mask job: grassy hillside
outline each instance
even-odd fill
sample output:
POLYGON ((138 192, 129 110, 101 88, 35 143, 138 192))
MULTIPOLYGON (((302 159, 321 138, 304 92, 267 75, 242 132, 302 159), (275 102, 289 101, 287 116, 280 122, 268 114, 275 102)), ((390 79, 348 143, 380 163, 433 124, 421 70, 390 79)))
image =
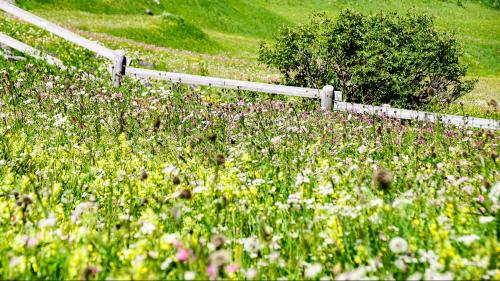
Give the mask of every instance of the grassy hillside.
POLYGON ((500 62, 499 58, 500 40, 500 10, 492 8, 496 1, 490 1, 490 6, 470 1, 448 1, 436 0, 414 1, 398 1, 392 0, 374 1, 362 0, 356 1, 300 0, 254 0, 250 1, 240 0, 160 0, 158 5, 154 0, 135 1, 131 0, 114 1, 102 0, 89 1, 85 0, 17 0, 19 5, 68 26, 91 32, 104 33, 156 45, 207 53, 227 53, 239 57, 255 57, 258 45, 261 40, 268 40, 283 25, 295 24, 306 21, 311 12, 326 12, 334 16, 342 9, 350 8, 368 13, 382 11, 395 11, 402 12, 410 10, 432 14, 436 17, 437 24, 444 29, 456 33, 465 46, 466 54, 465 59, 471 66, 471 75, 484 76, 500 76, 500 62), (152 12, 153 16, 145 14, 148 9, 152 12))

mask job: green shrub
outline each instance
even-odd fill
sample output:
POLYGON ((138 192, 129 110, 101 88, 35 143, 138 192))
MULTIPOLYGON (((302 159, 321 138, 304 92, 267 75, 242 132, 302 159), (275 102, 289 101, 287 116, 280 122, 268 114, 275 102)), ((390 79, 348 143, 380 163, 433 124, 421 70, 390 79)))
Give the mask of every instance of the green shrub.
POLYGON ((335 21, 321 14, 314 16, 310 23, 300 26, 283 28, 271 46, 261 44, 259 60, 267 65, 277 68, 284 76, 285 83, 290 85, 319 88, 329 83, 342 91, 346 101, 373 104, 388 104, 410 108, 425 108, 438 105, 446 105, 473 89, 474 81, 464 81, 466 67, 462 66, 459 59, 462 53, 459 44, 452 35, 436 30, 431 16, 409 13, 405 15, 389 14, 363 15, 346 9, 335 21))

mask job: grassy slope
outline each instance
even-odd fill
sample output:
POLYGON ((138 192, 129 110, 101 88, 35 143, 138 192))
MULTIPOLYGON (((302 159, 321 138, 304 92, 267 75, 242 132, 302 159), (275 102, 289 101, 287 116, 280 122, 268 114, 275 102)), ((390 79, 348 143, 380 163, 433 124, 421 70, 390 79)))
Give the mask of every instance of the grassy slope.
POLYGON ((374 1, 363 0, 355 1, 337 1, 315 0, 304 1, 260 0, 249 1, 233 0, 179 0, 161 1, 159 5, 150 0, 137 1, 125 0, 112 2, 104 0, 95 1, 75 0, 19 0, 18 4, 52 19, 82 30, 106 33, 156 45, 202 52, 228 52, 236 56, 255 56, 259 40, 269 39, 281 26, 305 21, 310 13, 317 11, 325 11, 334 16, 342 9, 349 8, 365 12, 392 11, 406 11, 410 9, 435 15, 438 25, 444 29, 456 32, 465 46, 467 62, 471 64, 471 74, 479 76, 500 76, 500 61, 497 56, 500 45, 500 30, 495 27, 500 26, 500 11, 479 4, 469 3, 460 6, 453 2, 435 0, 415 1, 396 1, 392 0, 374 1), (155 16, 145 15, 145 9, 150 9, 155 16))
POLYGON ((105 33, 156 45, 209 53, 220 52, 228 52, 241 55, 245 52, 252 52, 256 44, 250 40, 256 38, 260 39, 267 38, 283 24, 291 24, 284 17, 279 16, 260 5, 254 5, 252 1, 225 0, 221 1, 204 0, 170 1, 162 1, 159 5, 152 1, 138 1, 126 0, 110 3, 106 1, 64 1, 60 0, 48 1, 21 0, 18 4, 50 18, 60 21, 82 30, 105 33), (148 9, 152 11, 153 16, 149 16, 144 12, 148 9), (57 14, 53 11, 57 6, 57 14))
MULTIPOLYGON (((480 78, 480 83, 473 93, 463 99, 467 107, 466 113, 477 115, 477 111, 483 111, 488 100, 492 98, 498 99, 500 88, 500 30, 495 27, 500 26, 500 11, 480 4, 466 2, 462 7, 454 1, 427 0, 417 1, 398 1, 390 0, 376 1, 360 0, 356 1, 296 0, 256 0, 252 1, 232 0, 215 1, 211 0, 177 0, 161 1, 159 5, 152 0, 135 1, 125 0, 112 2, 105 0, 90 1, 76 0, 17 0, 18 4, 38 14, 70 27, 88 32, 87 34, 98 35, 105 43, 118 47, 124 47, 123 40, 116 44, 116 36, 148 44, 148 51, 155 49, 151 45, 191 51, 180 56, 178 51, 162 50, 169 55, 153 56, 146 56, 158 66, 176 71, 198 72, 200 62, 208 61, 209 74, 256 80, 267 80, 272 73, 254 63, 260 41, 270 39, 280 26, 306 22, 310 13, 317 12, 326 12, 334 17, 341 9, 349 8, 369 13, 381 11, 396 11, 403 12, 409 10, 428 13, 434 16, 439 27, 456 33, 465 47, 465 60, 470 66, 469 75, 480 78), (239 58, 240 68, 231 60, 223 57, 239 58), (145 9, 151 9, 154 15, 150 16, 145 14, 145 9), (213 54, 208 57, 200 53, 213 54), (231 69, 228 76, 226 66, 231 69), (107 34, 112 36, 102 36, 97 34, 107 34), (238 70, 245 74, 237 74, 238 70), (180 62, 181 58, 187 62, 180 62)), ((136 50, 139 46, 128 41, 126 47, 136 50)), ((452 107, 449 112, 462 113, 460 107, 452 107)))

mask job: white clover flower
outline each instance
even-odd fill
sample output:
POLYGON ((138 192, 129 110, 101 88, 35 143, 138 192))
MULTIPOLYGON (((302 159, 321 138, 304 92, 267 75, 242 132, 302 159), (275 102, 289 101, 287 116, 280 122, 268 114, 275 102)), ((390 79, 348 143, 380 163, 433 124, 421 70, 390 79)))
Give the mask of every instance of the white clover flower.
POLYGON ((490 191, 488 195, 489 199, 495 204, 499 203, 500 193, 500 182, 497 182, 493 188, 490 191))
POLYGON ((398 258, 394 263, 394 264, 400 271, 405 272, 406 272, 407 268, 407 265, 406 264, 402 259, 398 258))
POLYGON ((274 251, 276 252, 273 252, 270 254, 268 256, 269 261, 272 263, 276 262, 280 257, 280 253, 278 251, 274 251))
POLYGON ((158 258, 159 254, 157 251, 149 251, 148 254, 149 257, 153 259, 154 259, 158 258))
POLYGON ((62 128, 65 123, 66 125, 67 119, 68 118, 59 113, 53 117, 54 121, 53 125, 58 128, 62 128))
POLYGON ((95 211, 96 206, 95 205, 93 202, 83 202, 76 206, 76 207, 71 216, 71 221, 74 223, 79 221, 82 214, 86 213, 87 212, 95 211))
POLYGON ((280 202, 276 202, 275 205, 278 209, 285 210, 289 209, 288 208, 288 205, 280 202))
POLYGON ((362 154, 366 152, 367 148, 367 147, 363 145, 359 147, 358 146, 357 152, 360 154, 362 154))
POLYGON ((244 250, 250 253, 255 253, 257 252, 263 248, 263 246, 257 238, 253 237, 249 238, 247 238, 242 240, 242 242, 244 246, 244 250))
POLYGON ((163 262, 162 263, 160 267, 162 270, 166 270, 170 265, 170 263, 171 265, 173 261, 172 258, 168 257, 170 258, 168 258, 163 262))
POLYGON ((295 204, 296 205, 300 204, 301 202, 301 194, 300 192, 298 193, 290 194, 287 200, 287 203, 291 205, 295 204))
POLYGON ((259 186, 266 183, 267 182, 263 179, 255 179, 251 181, 249 181, 251 185, 258 186, 259 186))
POLYGON ((328 185, 323 185, 318 187, 318 194, 323 195, 321 196, 326 196, 330 195, 334 193, 334 191, 332 187, 328 185))
POLYGON ((246 271, 245 276, 246 278, 250 280, 254 279, 257 275, 258 274, 257 270, 253 268, 250 268, 246 271))
POLYGON ((372 207, 382 207, 384 202, 383 201, 382 199, 378 198, 376 198, 369 202, 369 206, 372 207))
POLYGON ((373 215, 372 215, 369 217, 368 218, 369 221, 374 224, 377 224, 381 222, 381 217, 379 215, 375 214, 373 215))
POLYGON ((494 221, 495 217, 491 216, 481 216, 479 219, 479 223, 482 224, 490 223, 490 222, 494 221))
POLYGON ((418 281, 422 280, 423 276, 423 274, 419 272, 415 272, 406 279, 408 281, 418 281))
POLYGON ((470 234, 472 235, 468 235, 462 236, 457 238, 456 241, 460 242, 468 246, 470 245, 474 242, 480 239, 480 237, 479 236, 475 234, 470 234))
POLYGON ((399 237, 396 237, 392 238, 389 244, 389 247, 392 252, 398 254, 407 252, 408 248, 408 245, 407 241, 403 238, 399 237))
POLYGON ((314 278, 322 272, 322 268, 321 264, 317 263, 314 263, 316 264, 308 265, 305 271, 305 277, 310 278, 314 278))
POLYGON ((428 263, 429 263, 431 271, 432 270, 441 270, 443 269, 443 265, 439 262, 439 256, 432 250, 426 251, 422 249, 419 249, 418 252, 420 256, 420 257, 419 261, 423 263, 427 262, 428 263))
POLYGON ((273 144, 273 145, 277 146, 281 143, 282 139, 282 137, 280 136, 279 136, 272 138, 271 141, 273 144))
POLYGON ((410 199, 406 198, 397 198, 393 201, 392 206, 392 207, 397 208, 402 208, 413 203, 414 202, 410 199))
POLYGON ((335 280, 341 281, 346 280, 360 280, 365 279, 366 273, 366 268, 364 267, 359 267, 359 268, 349 272, 342 273, 335 278, 335 280))
POLYGON ((298 173, 296 177, 296 185, 298 186, 304 183, 310 183, 310 181, 309 177, 306 177, 308 176, 301 174, 303 173, 298 173))
POLYGON ((153 233, 156 228, 154 224, 146 221, 147 222, 144 222, 141 228, 141 232, 145 234, 150 235, 153 233))
POLYGON ((469 180, 468 179, 467 177, 462 177, 460 178, 454 182, 454 185, 457 186, 469 180))
POLYGON ((179 174, 179 169, 175 167, 175 166, 171 164, 167 164, 163 170, 162 169, 163 173, 176 176, 177 175, 179 174))
POLYGON ((208 192, 208 188, 202 184, 201 184, 197 186, 193 189, 193 194, 205 193, 208 192))
POLYGON ((368 272, 376 272, 383 267, 383 265, 379 258, 373 258, 375 259, 370 259, 367 266, 365 266, 365 270, 368 272))
POLYGON ((24 269, 25 265, 25 257, 23 256, 15 256, 11 258, 9 262, 9 267, 12 269, 17 267, 21 267, 19 268, 24 269))
POLYGON ((51 214, 50 214, 48 218, 42 219, 38 222, 38 227, 41 228, 51 227, 55 226, 57 222, 57 217, 56 219, 53 213, 51 214))
POLYGON ((427 270, 425 273, 424 280, 437 281, 450 280, 454 280, 453 275, 453 273, 449 272, 442 273, 435 271, 431 270, 427 270))
POLYGON ((192 271, 188 271, 184 273, 184 279, 187 280, 195 280, 196 276, 196 273, 192 271))
POLYGON ((229 263, 231 260, 231 255, 229 251, 225 250, 218 250, 210 255, 210 264, 215 266, 218 267, 222 266, 225 264, 229 263))
POLYGON ((470 185, 467 185, 462 188, 464 192, 468 194, 468 195, 472 195, 474 191, 474 187, 470 185))

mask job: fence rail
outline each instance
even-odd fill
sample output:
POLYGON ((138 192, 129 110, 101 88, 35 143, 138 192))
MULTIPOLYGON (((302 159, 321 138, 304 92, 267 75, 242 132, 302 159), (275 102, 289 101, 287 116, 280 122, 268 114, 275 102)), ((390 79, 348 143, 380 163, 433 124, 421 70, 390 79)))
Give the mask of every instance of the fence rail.
POLYGON ((82 37, 72 32, 35 15, 12 4, 6 2, 2 0, 0 0, 0 9, 14 16, 32 24, 50 32, 65 39, 89 50, 113 61, 115 57, 115 52, 95 42, 82 37))
POLYGON ((269 84, 243 81, 218 78, 168 72, 159 71, 144 69, 129 67, 127 67, 124 75, 138 78, 164 80, 174 83, 178 83, 202 86, 208 86, 220 88, 259 92, 309 98, 320 98, 320 90, 311 88, 306 88, 287 86, 269 84))
MULTIPOLYGON (((366 114, 382 115, 392 118, 423 121, 427 122, 448 124, 458 126, 500 130, 500 120, 496 120, 452 115, 392 108, 388 106, 376 106, 342 102, 342 93, 334 90, 332 86, 326 86, 322 89, 304 88, 269 84, 227 79, 169 72, 127 67, 127 59, 123 52, 109 49, 95 42, 84 38, 76 34, 4 1, 0 0, 0 9, 76 44, 112 61, 111 70, 112 77, 115 87, 120 85, 122 76, 126 76, 144 79, 151 79, 164 80, 176 83, 223 88, 284 95, 308 98, 321 98, 321 108, 325 110, 333 110, 366 114)), ((0 42, 20 51, 27 53, 39 59, 43 59, 52 64, 62 65, 61 61, 49 56, 41 56, 38 50, 7 36, 0 34, 0 42)))
POLYGON ((0 32, 0 43, 1 43, 13 49, 17 50, 21 52, 29 55, 39 60, 45 60, 49 64, 57 66, 65 70, 65 67, 60 60, 49 55, 44 54, 40 51, 34 48, 15 39, 10 37, 5 34, 0 32))
POLYGON ((487 119, 453 115, 449 115, 431 112, 418 111, 403 109, 393 108, 386 106, 376 106, 359 104, 344 102, 335 102, 333 106, 333 110, 358 113, 363 114, 374 114, 383 115, 390 118, 421 121, 423 122, 440 123, 458 126, 471 127, 487 129, 493 129, 497 130, 500 129, 500 120, 487 119))

